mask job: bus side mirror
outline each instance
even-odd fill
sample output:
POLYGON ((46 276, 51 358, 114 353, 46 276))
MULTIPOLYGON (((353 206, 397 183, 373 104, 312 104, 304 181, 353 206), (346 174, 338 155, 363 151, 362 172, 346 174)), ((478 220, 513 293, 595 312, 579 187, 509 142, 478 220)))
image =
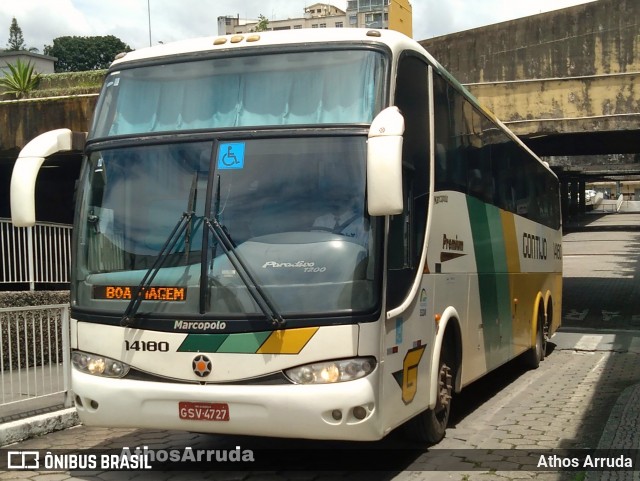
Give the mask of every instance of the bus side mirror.
POLYGON ((33 226, 35 222, 35 188, 36 180, 40 167, 47 157, 57 152, 83 149, 86 133, 74 133, 68 129, 58 129, 41 134, 29 142, 21 151, 17 159, 12 172, 10 188, 10 199, 12 222, 14 226, 19 227, 33 226))
POLYGON ((368 134, 367 155, 367 177, 368 211, 371 216, 397 215, 403 212, 402 171, 402 151, 404 127, 404 118, 396 106, 387 108, 378 114, 373 121, 368 134))

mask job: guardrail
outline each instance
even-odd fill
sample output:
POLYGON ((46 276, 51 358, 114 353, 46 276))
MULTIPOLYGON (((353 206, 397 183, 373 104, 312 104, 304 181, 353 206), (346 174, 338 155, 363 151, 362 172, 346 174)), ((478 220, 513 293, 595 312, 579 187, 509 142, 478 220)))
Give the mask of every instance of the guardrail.
POLYGON ((0 407, 21 403, 58 394, 64 394, 64 405, 70 407, 72 403, 70 393, 70 354, 69 331, 69 304, 7 308, 0 308, 0 407))
POLYGON ((35 283, 60 284, 70 283, 71 232, 73 228, 68 225, 48 223, 39 223, 32 227, 14 227, 8 219, 0 219, 0 284, 13 284, 28 283, 31 290, 35 289, 35 283))

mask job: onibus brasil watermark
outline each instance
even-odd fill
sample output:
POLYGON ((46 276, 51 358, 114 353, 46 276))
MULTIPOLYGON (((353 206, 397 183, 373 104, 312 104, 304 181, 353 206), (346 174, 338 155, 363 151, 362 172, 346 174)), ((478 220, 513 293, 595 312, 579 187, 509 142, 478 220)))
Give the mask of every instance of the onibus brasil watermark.
POLYGON ((195 449, 188 447, 181 449, 151 449, 147 446, 133 448, 125 447, 120 450, 112 450, 104 451, 92 450, 76 452, 64 452, 52 450, 43 451, 33 450, 7 450, 6 468, 12 470, 151 470, 167 463, 177 463, 181 464, 196 463, 219 464, 227 465, 234 464, 253 463, 255 459, 253 450, 241 448, 239 445, 232 449, 195 449))

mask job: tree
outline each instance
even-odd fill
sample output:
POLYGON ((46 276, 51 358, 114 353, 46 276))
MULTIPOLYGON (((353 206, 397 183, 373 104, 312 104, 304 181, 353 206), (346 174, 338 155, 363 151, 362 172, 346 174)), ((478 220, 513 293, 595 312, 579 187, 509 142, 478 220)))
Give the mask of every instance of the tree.
POLYGON ((10 27, 9 32, 9 37, 7 45, 7 51, 15 51, 26 50, 26 44, 25 44, 22 32, 15 17, 13 17, 10 27))
POLYGON ((34 73, 34 66, 29 62, 26 64, 18 59, 15 65, 8 64, 9 72, 6 72, 4 77, 0 79, 0 87, 6 89, 4 93, 13 95, 17 98, 23 98, 36 88, 40 80, 40 74, 34 73))
POLYGON ((251 30, 254 32, 258 32, 265 31, 269 30, 269 22, 268 18, 261 14, 260 14, 258 18, 258 22, 256 26, 251 30))
POLYGON ((98 36, 88 37, 67 36, 55 38, 52 46, 47 45, 44 49, 44 54, 52 56, 58 59, 55 65, 55 72, 69 72, 95 70, 108 68, 116 55, 122 52, 128 52, 132 50, 130 47, 115 36, 98 36))

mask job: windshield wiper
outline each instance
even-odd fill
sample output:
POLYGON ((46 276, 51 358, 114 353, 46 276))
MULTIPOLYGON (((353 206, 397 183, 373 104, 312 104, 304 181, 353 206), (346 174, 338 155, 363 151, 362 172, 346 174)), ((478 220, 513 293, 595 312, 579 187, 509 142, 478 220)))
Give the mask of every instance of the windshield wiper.
POLYGON ((225 227, 216 218, 210 219, 206 218, 205 223, 214 236, 238 274, 251 296, 265 316, 273 325, 280 327, 285 326, 285 321, 279 313, 277 309, 266 293, 255 279, 248 267, 239 255, 233 242, 225 227))
POLYGON ((132 327, 134 319, 141 303, 144 299, 144 294, 153 281, 157 274, 164 264, 169 255, 176 245, 189 225, 195 212, 184 212, 176 224, 160 250, 151 268, 146 273, 141 281, 133 291, 131 300, 124 312, 120 325, 126 327, 132 327))

